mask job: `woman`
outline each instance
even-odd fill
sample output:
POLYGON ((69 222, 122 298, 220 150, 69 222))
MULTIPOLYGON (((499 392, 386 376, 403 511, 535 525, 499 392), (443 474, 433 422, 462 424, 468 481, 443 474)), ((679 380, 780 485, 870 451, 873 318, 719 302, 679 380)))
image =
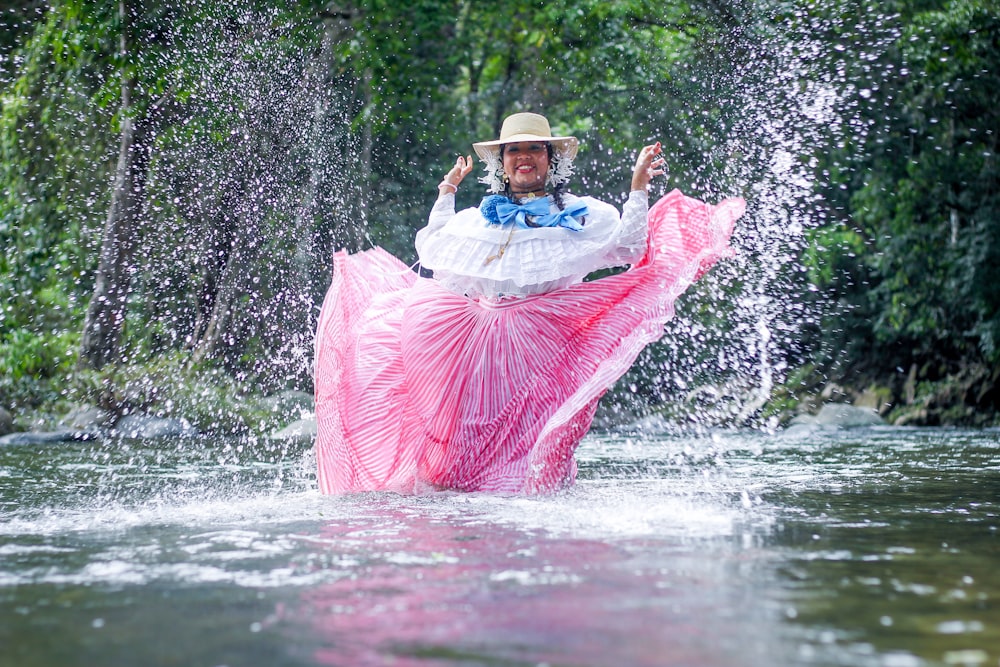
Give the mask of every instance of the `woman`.
POLYGON ((574 450, 590 426, 599 399, 629 367, 644 346, 658 339, 681 291, 728 250, 728 239, 744 205, 734 198, 714 207, 673 191, 648 210, 647 189, 652 177, 663 174, 660 143, 643 147, 635 164, 630 195, 620 216, 614 207, 591 197, 576 197, 565 191, 579 143, 574 137, 554 137, 544 116, 521 113, 505 118, 499 139, 473 145, 486 167, 484 182, 493 193, 478 207, 456 212, 454 193, 473 167, 472 159, 460 157, 441 183, 427 226, 417 233, 416 246, 422 266, 434 271, 434 279, 421 278, 378 247, 357 255, 335 254, 333 280, 320 316, 316 344, 317 453, 320 489, 326 493, 371 490, 415 492, 428 488, 532 493, 551 492, 575 480, 574 450), (631 264, 629 271, 583 283, 593 270, 631 264))

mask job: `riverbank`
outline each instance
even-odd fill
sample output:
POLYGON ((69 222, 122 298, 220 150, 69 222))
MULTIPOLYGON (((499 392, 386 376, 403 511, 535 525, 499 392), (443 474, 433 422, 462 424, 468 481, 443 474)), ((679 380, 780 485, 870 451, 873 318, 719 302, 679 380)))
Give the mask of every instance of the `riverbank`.
MULTIPOLYGON (((0 437, 21 433, 21 440, 83 440, 117 436, 150 438, 204 435, 236 435, 298 439, 309 438, 315 431, 312 393, 295 389, 283 389, 266 394, 218 369, 187 370, 169 364, 144 367, 135 366, 100 376, 78 376, 67 384, 72 387, 56 398, 33 406, 0 406, 0 437)), ((835 372, 808 365, 795 370, 753 414, 743 416, 745 426, 766 425, 783 427, 796 423, 827 420, 852 422, 866 410, 883 423, 897 426, 1000 427, 1000 368, 968 364, 949 369, 911 366, 905 373, 901 370, 888 374, 858 367, 835 372), (827 406, 851 406, 857 410, 851 414, 823 408, 827 406)), ((627 427, 642 415, 622 413, 618 415, 602 413, 596 425, 605 429, 627 427)), ((699 407, 673 404, 662 414, 675 416, 699 407)))
POLYGON ((914 364, 907 369, 898 369, 890 373, 860 366, 835 371, 823 370, 811 365, 796 370, 785 383, 775 389, 765 410, 778 417, 780 423, 788 423, 798 415, 818 413, 824 404, 845 404, 872 410, 888 424, 906 426, 990 427, 1000 426, 1000 367, 991 368, 983 364, 965 363, 952 366, 945 364, 920 367, 914 364))
POLYGON ((78 369, 60 378, 35 379, 33 391, 20 393, 28 399, 19 401, 0 393, 0 438, 22 433, 24 438, 63 440, 99 439, 116 436, 146 438, 200 436, 226 436, 268 437, 312 414, 313 397, 310 391, 284 387, 257 377, 236 374, 214 364, 192 365, 184 357, 176 356, 95 371, 78 369))

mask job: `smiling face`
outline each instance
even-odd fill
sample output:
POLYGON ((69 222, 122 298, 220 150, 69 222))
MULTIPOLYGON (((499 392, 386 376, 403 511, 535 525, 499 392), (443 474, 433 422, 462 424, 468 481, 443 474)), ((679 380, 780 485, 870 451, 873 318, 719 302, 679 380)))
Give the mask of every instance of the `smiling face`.
POLYGON ((509 179, 511 192, 515 194, 538 193, 544 191, 546 178, 549 167, 548 143, 531 141, 506 144, 503 148, 503 169, 505 174, 509 179))

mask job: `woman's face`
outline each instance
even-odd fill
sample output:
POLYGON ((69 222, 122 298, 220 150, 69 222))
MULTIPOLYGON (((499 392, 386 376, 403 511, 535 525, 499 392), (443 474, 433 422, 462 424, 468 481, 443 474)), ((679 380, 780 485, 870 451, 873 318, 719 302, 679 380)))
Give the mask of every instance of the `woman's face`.
POLYGON ((546 178, 549 167, 548 147, 545 142, 519 142, 505 145, 503 149, 503 167, 505 175, 509 178, 511 191, 515 194, 544 191, 546 178))

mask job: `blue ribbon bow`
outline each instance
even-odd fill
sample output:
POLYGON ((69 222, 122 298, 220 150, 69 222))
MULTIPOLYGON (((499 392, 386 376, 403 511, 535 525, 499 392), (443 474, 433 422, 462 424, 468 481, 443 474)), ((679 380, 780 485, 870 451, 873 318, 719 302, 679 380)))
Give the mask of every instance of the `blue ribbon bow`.
POLYGON ((479 209, 486 220, 491 224, 505 225, 511 223, 523 228, 534 227, 562 227, 575 231, 581 231, 584 227, 575 219, 588 215, 587 205, 579 200, 569 205, 564 209, 555 213, 549 213, 550 206, 548 197, 538 198, 522 204, 517 204, 500 195, 494 195, 483 199, 479 209), (534 217, 530 226, 527 221, 527 216, 534 217))

